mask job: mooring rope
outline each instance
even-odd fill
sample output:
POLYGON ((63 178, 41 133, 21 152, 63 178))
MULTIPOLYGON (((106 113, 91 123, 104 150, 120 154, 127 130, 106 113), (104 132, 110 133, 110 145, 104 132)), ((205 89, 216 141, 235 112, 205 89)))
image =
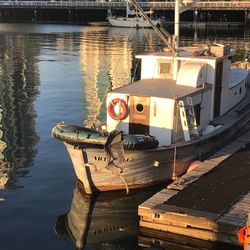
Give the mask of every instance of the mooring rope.
POLYGON ((120 173, 116 173, 113 171, 106 167, 106 169, 112 173, 113 175, 117 176, 121 179, 125 186, 126 192, 126 194, 129 194, 129 189, 126 181, 124 177, 123 176, 122 177, 120 173))

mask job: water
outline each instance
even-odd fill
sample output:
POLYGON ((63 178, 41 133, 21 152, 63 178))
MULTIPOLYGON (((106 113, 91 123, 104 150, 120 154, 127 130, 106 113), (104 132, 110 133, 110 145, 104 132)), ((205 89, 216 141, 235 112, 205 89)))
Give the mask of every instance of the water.
MULTIPOLYGON (((51 128, 60 121, 75 124, 98 123, 104 119, 106 110, 102 104, 106 91, 111 87, 118 87, 130 82, 138 65, 133 55, 158 49, 163 46, 151 29, 146 30, 146 36, 142 30, 121 29, 108 27, 89 27, 64 25, 0 24, 0 122, 0 187, 7 186, 0 190, 0 245, 2 250, 23 249, 73 249, 87 245, 86 249, 144 249, 138 237, 138 219, 136 210, 138 205, 158 189, 134 192, 127 198, 124 191, 91 197, 81 194, 77 188, 75 176, 70 159, 62 143, 52 138, 50 134, 51 128), (101 229, 96 229, 97 225, 101 225, 101 229), (68 226, 64 222, 68 220, 68 226)), ((204 42, 213 41, 231 43, 236 51, 235 60, 250 52, 249 30, 237 29, 231 30, 198 30, 197 37, 204 42)), ((186 38, 180 42, 187 45, 192 42, 194 37, 194 29, 180 31, 186 38)), ((178 246, 172 245, 167 249, 182 249, 181 239, 178 246)), ((202 249, 211 249, 215 246, 205 244, 202 249)), ((159 245, 153 249, 163 249, 159 245)), ((220 247, 217 249, 229 249, 220 247)))

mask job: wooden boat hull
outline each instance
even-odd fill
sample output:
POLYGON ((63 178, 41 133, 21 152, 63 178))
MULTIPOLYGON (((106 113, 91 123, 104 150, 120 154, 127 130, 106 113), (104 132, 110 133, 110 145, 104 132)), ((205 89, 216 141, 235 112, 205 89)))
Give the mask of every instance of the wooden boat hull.
MULTIPOLYGON (((159 147, 155 149, 139 150, 124 150, 124 160, 121 169, 113 164, 110 154, 103 148, 94 147, 83 145, 74 146, 74 145, 64 142, 72 161, 77 178, 82 182, 86 193, 92 193, 96 191, 104 191, 139 188, 165 182, 171 180, 174 170, 173 164, 174 156, 174 146, 164 147, 159 147)), ((221 125, 212 132, 197 139, 177 145, 177 149, 175 171, 176 175, 180 176, 186 172, 191 162, 197 159, 203 160, 221 147, 227 144, 236 136, 250 129, 250 89, 243 101, 237 105, 225 115, 219 118, 214 121, 214 126, 221 125)))
MULTIPOLYGON (((164 182, 171 179, 173 172, 173 166, 174 148, 161 148, 153 150, 131 151, 125 150, 123 165, 121 169, 109 163, 111 160, 109 154, 104 149, 88 148, 76 148, 72 145, 65 143, 73 164, 77 178, 83 183, 86 193, 91 193, 95 191, 103 191, 140 188, 164 182)), ((177 174, 181 175, 185 173, 190 163, 199 156, 193 153, 195 150, 195 145, 189 146, 184 148, 177 154, 180 156, 177 160, 176 166, 177 174)))

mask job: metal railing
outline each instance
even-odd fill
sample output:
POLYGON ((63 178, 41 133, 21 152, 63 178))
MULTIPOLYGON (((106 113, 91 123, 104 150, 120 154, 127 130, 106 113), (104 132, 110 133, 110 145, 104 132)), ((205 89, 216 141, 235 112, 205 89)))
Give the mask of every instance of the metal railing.
MULTIPOLYGON (((14 8, 18 7, 23 8, 34 8, 38 7, 45 8, 70 8, 103 9, 113 8, 116 9, 122 9, 126 8, 126 1, 106 1, 108 2, 102 0, 94 1, 57 1, 53 0, 49 1, 16 1, 10 0, 12 1, 0 1, 0 8, 6 7, 10 7, 14 8)), ((250 1, 213 1, 200 1, 196 2, 193 6, 194 8, 205 9, 233 9, 231 10, 238 9, 236 10, 243 9, 250 9, 250 1)), ((141 7, 145 9, 151 8, 156 9, 174 9, 174 1, 168 2, 138 2, 141 7)))

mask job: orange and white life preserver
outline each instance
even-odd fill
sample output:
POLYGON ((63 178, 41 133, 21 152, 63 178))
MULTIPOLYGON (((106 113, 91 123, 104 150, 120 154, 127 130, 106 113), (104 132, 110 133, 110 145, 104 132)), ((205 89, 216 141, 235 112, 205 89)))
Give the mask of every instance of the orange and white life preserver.
POLYGON ((109 115, 112 119, 119 120, 123 120, 126 116, 128 111, 128 107, 126 103, 123 99, 117 98, 115 98, 109 102, 107 110, 109 115), (117 113, 117 108, 114 108, 118 105, 118 111, 117 113))

